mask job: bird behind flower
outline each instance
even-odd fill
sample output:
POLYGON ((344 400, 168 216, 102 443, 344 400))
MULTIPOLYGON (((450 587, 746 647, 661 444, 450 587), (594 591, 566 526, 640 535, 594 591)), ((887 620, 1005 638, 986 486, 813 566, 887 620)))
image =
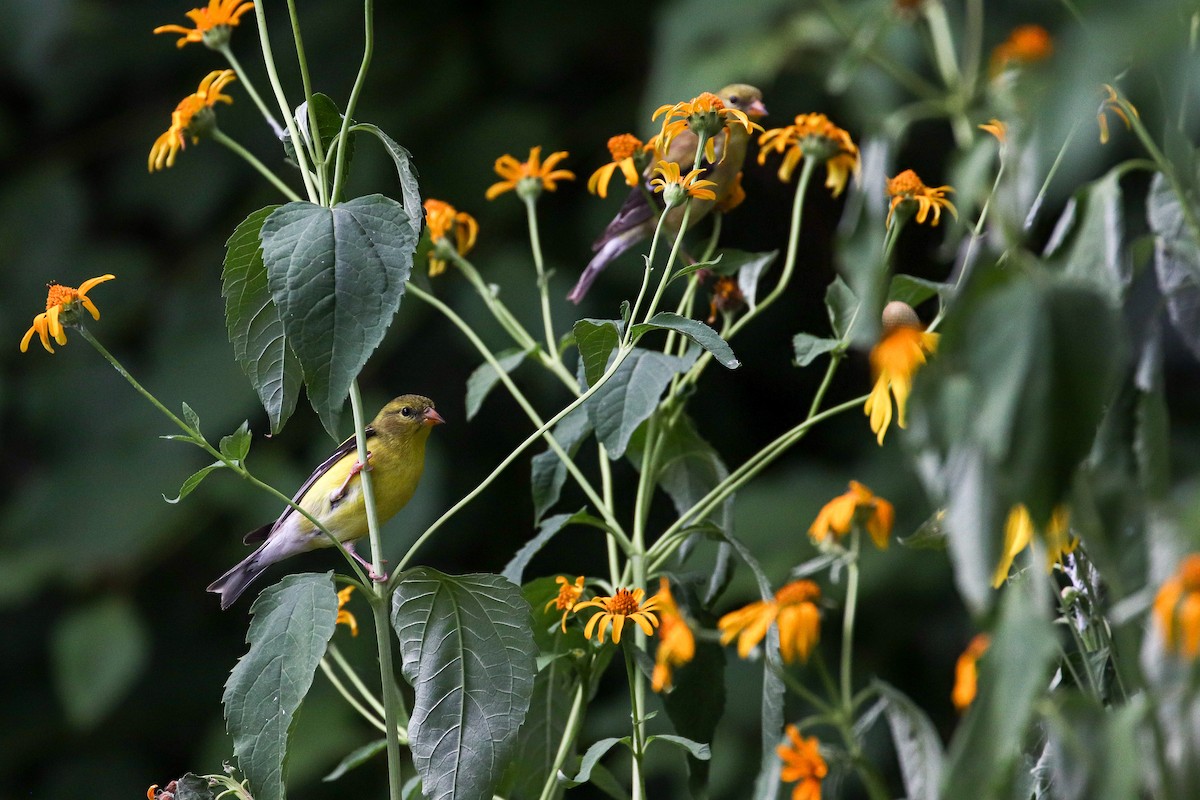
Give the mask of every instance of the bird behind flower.
MULTIPOLYGON (((594 281, 609 263, 637 243, 653 234, 662 207, 660 196, 653 195, 657 208, 651 206, 645 187, 639 186, 631 190, 617 214, 593 245, 594 255, 568 297, 574 303, 580 302, 594 281)), ((742 169, 751 132, 748 127, 731 121, 714 139, 715 160, 706 166, 698 178, 715 182, 713 200, 692 198, 688 224, 689 228, 736 191, 738 175, 742 169)), ((658 161, 674 162, 684 174, 693 169, 699 138, 692 130, 684 130, 671 137, 666 153, 658 153, 642 175, 646 188, 658 161)), ((732 84, 720 90, 716 95, 726 109, 742 113, 753 122, 767 114, 760 89, 744 84, 732 84)), ((667 210, 663 234, 674 237, 683 221, 684 205, 667 210)))
MULTIPOLYGON (((385 405, 366 429, 368 461, 380 523, 389 519, 409 502, 423 473, 426 440, 433 426, 444 422, 430 399, 417 395, 402 395, 385 405)), ((355 437, 345 440, 307 479, 294 496, 293 501, 318 520, 367 567, 371 566, 353 551, 353 541, 367 535, 368 530, 355 437)), ((276 521, 250 532, 245 538, 246 543, 263 542, 255 551, 209 586, 207 590, 220 595, 222 609, 228 608, 268 566, 296 554, 334 545, 329 538, 307 518, 289 505, 276 521)))

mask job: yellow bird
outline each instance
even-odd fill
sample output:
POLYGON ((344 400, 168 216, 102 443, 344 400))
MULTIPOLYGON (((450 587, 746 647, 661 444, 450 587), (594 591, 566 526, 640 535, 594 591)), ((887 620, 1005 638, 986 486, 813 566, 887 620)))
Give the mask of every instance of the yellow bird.
MULTIPOLYGON (((429 398, 411 394, 397 397, 382 408, 366 429, 369 471, 380 522, 386 521, 407 504, 413 495, 423 472, 426 440, 433 426, 444 422, 429 398)), ((329 458, 316 468, 293 497, 293 501, 319 521, 342 542, 356 559, 370 570, 372 565, 355 552, 353 542, 368 534, 368 526, 359 473, 364 469, 357 458, 355 437, 351 437, 341 444, 329 458)), ((206 590, 221 595, 221 609, 227 609, 268 566, 295 554, 333 545, 328 537, 307 518, 289 505, 276 521, 246 534, 245 543, 263 542, 255 551, 209 586, 206 590)))
MULTIPOLYGON (((651 194, 659 208, 652 208, 642 187, 633 187, 617 214, 591 248, 595 253, 567 298, 574 303, 579 303, 600 273, 608 264, 635 244, 653 234, 661 208, 661 195, 651 194)), ((716 163, 707 165, 699 178, 714 181, 715 200, 692 199, 688 224, 689 229, 707 215, 715 205, 727 199, 734 191, 737 175, 742 170, 751 133, 742 125, 729 125, 714 139, 716 163)), ((759 88, 744 84, 730 84, 716 93, 726 107, 744 112, 751 121, 757 121, 767 114, 759 88)), ((693 169, 699 138, 688 129, 673 137, 667 153, 660 156, 661 160, 676 163, 685 175, 693 169)), ((682 222, 683 206, 678 206, 668 211, 664 226, 668 240, 676 235, 682 222)), ((643 176, 643 183, 649 180, 656 162, 651 162, 643 176)))

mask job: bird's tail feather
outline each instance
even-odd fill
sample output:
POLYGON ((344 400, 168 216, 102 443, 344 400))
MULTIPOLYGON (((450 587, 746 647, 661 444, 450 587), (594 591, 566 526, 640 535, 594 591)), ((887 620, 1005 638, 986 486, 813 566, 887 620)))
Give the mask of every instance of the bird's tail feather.
POLYGON ((636 241, 623 236, 619 236, 608 240, 598 250, 580 276, 575 286, 566 298, 577 305, 583 298, 600 273, 611 261, 619 256, 636 241))
POLYGON ((266 545, 264 544, 207 587, 207 591, 221 595, 221 609, 225 610, 234 603, 246 589, 274 561, 260 557, 266 545))

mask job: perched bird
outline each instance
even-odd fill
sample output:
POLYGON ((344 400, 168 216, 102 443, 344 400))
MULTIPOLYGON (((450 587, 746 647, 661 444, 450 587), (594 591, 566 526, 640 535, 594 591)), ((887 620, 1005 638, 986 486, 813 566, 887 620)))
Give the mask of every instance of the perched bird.
MULTIPOLYGON (((428 398, 411 394, 397 397, 382 408, 366 429, 367 458, 379 520, 386 521, 407 504, 413 495, 423 471, 426 441, 432 426, 445 422, 428 398)), ((294 502, 324 524, 364 566, 372 567, 354 551, 353 541, 367 535, 368 526, 359 474, 364 469, 357 458, 355 437, 344 441, 308 478, 293 497, 294 502)), ((276 521, 246 534, 245 543, 263 542, 255 551, 209 586, 206 590, 221 595, 221 609, 227 609, 268 566, 295 554, 333 545, 328 537, 304 516, 289 505, 276 521)))
MULTIPOLYGON (((637 243, 653 234, 662 205, 661 195, 651 195, 659 208, 653 208, 642 185, 631 190, 617 214, 592 246, 594 255, 567 298, 575 303, 580 302, 601 271, 613 260, 637 243)), ((737 176, 741 172, 751 134, 745 126, 730 123, 714 139, 716 159, 713 163, 700 162, 704 172, 698 178, 716 182, 714 200, 693 199, 690 204, 689 228, 708 214, 714 206, 726 200, 735 190, 737 176)), ((731 84, 718 91, 717 96, 727 108, 743 112, 753 123, 767 114, 759 88, 744 84, 731 84)), ((688 129, 673 136, 666 154, 657 154, 643 174, 643 183, 646 187, 652 171, 659 160, 677 163, 684 174, 692 170, 699 141, 697 135, 688 129)), ((671 238, 677 235, 684 213, 684 206, 669 209, 664 224, 664 234, 671 238)))

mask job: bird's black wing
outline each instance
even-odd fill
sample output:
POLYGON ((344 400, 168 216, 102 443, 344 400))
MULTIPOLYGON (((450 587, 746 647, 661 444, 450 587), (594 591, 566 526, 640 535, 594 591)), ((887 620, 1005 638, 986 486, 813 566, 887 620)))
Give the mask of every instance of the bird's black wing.
MULTIPOLYGON (((300 500, 314 483, 342 458, 356 450, 357 446, 355 437, 351 436, 340 444, 327 459, 318 465, 293 496, 292 501, 299 504, 300 500)), ((274 522, 251 531, 244 538, 244 543, 249 544, 264 541, 275 530, 279 527, 290 514, 295 513, 295 509, 289 504, 274 522)), ((370 439, 375 433, 374 429, 368 426, 365 430, 367 442, 369 450, 370 439)))

